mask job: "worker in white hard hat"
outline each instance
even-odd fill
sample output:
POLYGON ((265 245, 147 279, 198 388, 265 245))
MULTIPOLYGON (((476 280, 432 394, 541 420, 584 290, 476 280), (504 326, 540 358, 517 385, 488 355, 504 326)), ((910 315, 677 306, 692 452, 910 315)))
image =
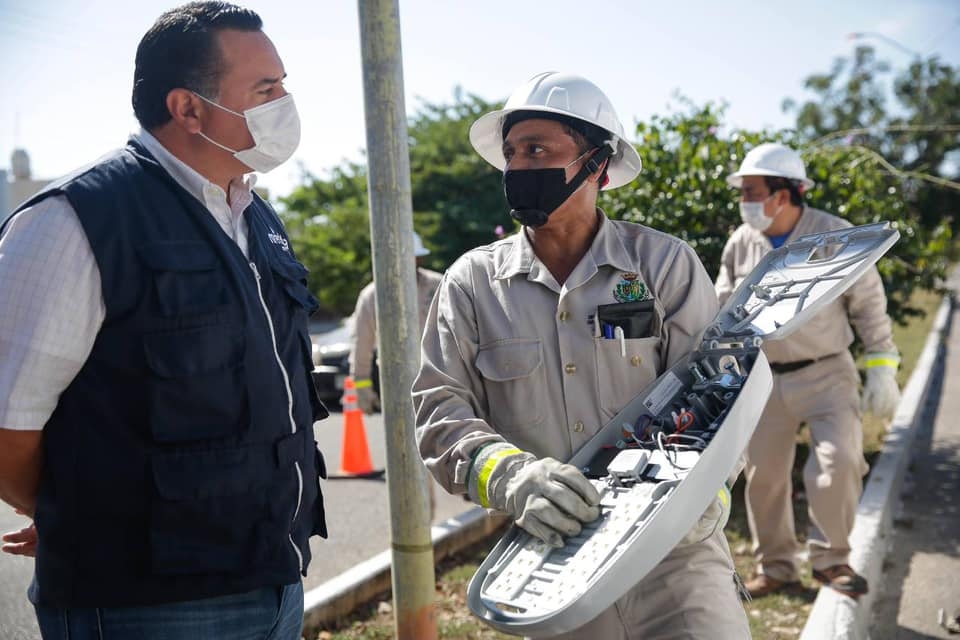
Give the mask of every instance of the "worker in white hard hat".
MULTIPOLYGON (((357 395, 357 406, 367 414, 380 411, 379 382, 374 374, 377 369, 376 359, 377 337, 375 283, 371 282, 363 288, 358 296, 351 322, 351 348, 349 356, 349 371, 355 382, 357 395)), ((416 261, 419 329, 422 334, 430 303, 443 274, 421 266, 421 259, 430 253, 418 233, 413 232, 413 251, 416 261)))
MULTIPOLYGON (((867 466, 863 456, 861 410, 890 419, 899 401, 899 390, 895 377, 900 358, 893 339, 884 286, 876 268, 872 268, 844 294, 786 339, 766 343, 763 348, 774 374, 773 391, 747 450, 746 505, 757 565, 755 575, 745 584, 754 597, 794 587, 800 582, 796 556, 798 552, 793 513, 791 472, 795 455, 795 434, 803 423, 810 429, 811 448, 803 473, 810 520, 808 535, 809 558, 816 580, 854 598, 868 592, 867 581, 849 566, 849 540, 867 466), (859 398, 860 377, 849 348, 854 338, 853 328, 866 348, 866 380, 859 398)), ((730 186, 739 189, 743 224, 734 231, 725 246, 715 286, 721 305, 766 253, 799 236, 851 227, 848 221, 805 205, 804 192, 814 186, 797 151, 781 144, 765 142, 747 153, 738 171, 726 178, 730 186)))
MULTIPOLYGON (((568 73, 541 73, 519 88, 501 109, 481 116, 470 129, 470 142, 483 158, 503 172, 505 195, 512 216, 523 224, 521 231, 466 253, 448 269, 432 304, 423 337, 420 371, 413 388, 419 450, 430 472, 449 493, 465 494, 482 506, 509 514, 527 532, 556 547, 600 515, 599 494, 578 468, 563 463, 664 370, 698 346, 702 331, 719 310, 709 277, 694 251, 681 240, 637 224, 611 220, 596 206, 599 191, 629 184, 638 174, 642 164, 608 98, 590 81, 568 73), (622 312, 639 319, 634 328, 612 340, 596 336, 593 328, 622 312)), ((686 537, 650 574, 639 579, 612 607, 561 638, 645 639, 670 638, 749 639, 749 626, 738 596, 736 575, 722 529, 729 511, 729 494, 724 489, 686 537)))

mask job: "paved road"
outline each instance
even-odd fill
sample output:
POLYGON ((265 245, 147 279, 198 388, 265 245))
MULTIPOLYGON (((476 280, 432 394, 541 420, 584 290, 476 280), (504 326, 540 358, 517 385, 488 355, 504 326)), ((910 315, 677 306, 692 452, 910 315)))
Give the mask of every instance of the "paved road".
MULTIPOLYGON (((323 484, 330 538, 326 539, 314 538, 311 547, 314 558, 304 588, 312 588, 390 547, 389 497, 386 482, 382 480, 329 480, 323 484)), ((0 640, 40 640, 32 608, 26 599, 25 592, 32 573, 32 560, 0 554, 0 640)), ((343 427, 343 414, 337 413, 315 425, 316 436, 331 472, 340 468, 343 427)), ((380 414, 363 418, 372 460, 375 468, 384 469, 386 457, 383 419, 380 414)), ((437 486, 435 523, 464 512, 473 506, 461 498, 448 495, 437 486)), ((6 505, 0 502, 0 531, 8 531, 23 526, 27 519, 17 515, 6 505)))
MULTIPOLYGON (((311 547, 314 558, 309 575, 305 581, 305 588, 309 589, 390 547, 389 497, 385 480, 331 480, 323 483, 329 533, 329 539, 314 538, 311 547)), ((337 413, 316 425, 317 440, 326 458, 328 468, 332 473, 340 467, 343 426, 342 414, 337 413)), ((383 469, 386 461, 383 419, 381 414, 364 418, 374 468, 383 469)), ((459 497, 450 495, 437 485, 435 489, 436 503, 434 522, 439 522, 468 510, 474 506, 459 497)))
POLYGON ((925 640, 935 638, 957 638, 938 624, 938 610, 943 608, 948 616, 960 615, 960 418, 960 307, 954 307, 950 332, 944 344, 946 350, 941 372, 934 374, 934 384, 941 386, 931 390, 930 410, 917 432, 913 447, 912 458, 902 496, 903 503, 894 523, 894 530, 883 576, 887 579, 874 606, 870 637, 874 640, 925 640))

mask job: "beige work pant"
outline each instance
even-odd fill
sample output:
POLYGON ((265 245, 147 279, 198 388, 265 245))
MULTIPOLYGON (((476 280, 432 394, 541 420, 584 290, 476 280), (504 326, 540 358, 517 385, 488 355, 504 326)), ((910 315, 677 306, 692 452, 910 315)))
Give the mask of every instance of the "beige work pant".
POLYGON ((678 546, 638 584, 599 616, 576 630, 554 637, 572 640, 736 640, 750 639, 749 625, 737 590, 731 556, 723 530, 718 530, 702 543, 678 546))
POLYGON ((848 562, 849 550, 848 537, 853 527, 857 506, 862 490, 862 479, 868 468, 863 456, 862 429, 859 406, 859 376, 852 356, 845 352, 792 372, 774 375, 772 393, 747 449, 746 484, 746 506, 758 572, 779 580, 793 581, 799 579, 796 561, 797 544, 793 511, 791 472, 795 457, 796 434, 801 424, 807 423, 811 438, 811 453, 806 460, 803 473, 810 523, 808 538, 811 566, 817 570, 848 562))

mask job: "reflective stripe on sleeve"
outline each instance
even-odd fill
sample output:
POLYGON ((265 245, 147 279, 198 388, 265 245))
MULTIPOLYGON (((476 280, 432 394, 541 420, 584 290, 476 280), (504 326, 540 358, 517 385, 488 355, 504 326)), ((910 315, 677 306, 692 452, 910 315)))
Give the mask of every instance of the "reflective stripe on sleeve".
POLYGON ((901 360, 898 355, 889 353, 877 353, 875 354, 867 354, 865 361, 865 366, 867 369, 880 366, 885 366, 897 369, 901 360))
POLYGON ((516 447, 511 447, 496 451, 485 460, 478 474, 478 494, 481 506, 485 508, 489 508, 488 483, 494 469, 499 461, 508 456, 524 453, 516 447))
POLYGON ((717 496, 726 508, 729 508, 730 504, 730 491, 725 484, 718 492, 717 496))

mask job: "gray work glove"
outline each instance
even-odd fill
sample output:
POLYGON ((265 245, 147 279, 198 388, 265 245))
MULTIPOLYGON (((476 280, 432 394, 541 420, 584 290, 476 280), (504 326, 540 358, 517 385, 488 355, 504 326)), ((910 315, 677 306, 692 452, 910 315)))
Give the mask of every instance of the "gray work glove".
POLYGON ((357 402, 358 408, 362 410, 365 414, 369 415, 380 411, 380 397, 374 389, 370 380, 358 380, 356 384, 357 402))
POLYGON ((503 443, 483 448, 475 458, 468 487, 472 497, 483 506, 506 512, 512 515, 518 525, 532 535, 557 548, 564 546, 563 538, 579 534, 583 523, 594 521, 600 514, 600 493, 577 468, 550 458, 539 459, 508 444, 503 443))
POLYGON ((729 518, 731 498, 730 490, 724 485, 691 530, 687 533, 681 541, 681 545, 697 543, 706 540, 718 529, 723 529, 726 525, 729 518))

